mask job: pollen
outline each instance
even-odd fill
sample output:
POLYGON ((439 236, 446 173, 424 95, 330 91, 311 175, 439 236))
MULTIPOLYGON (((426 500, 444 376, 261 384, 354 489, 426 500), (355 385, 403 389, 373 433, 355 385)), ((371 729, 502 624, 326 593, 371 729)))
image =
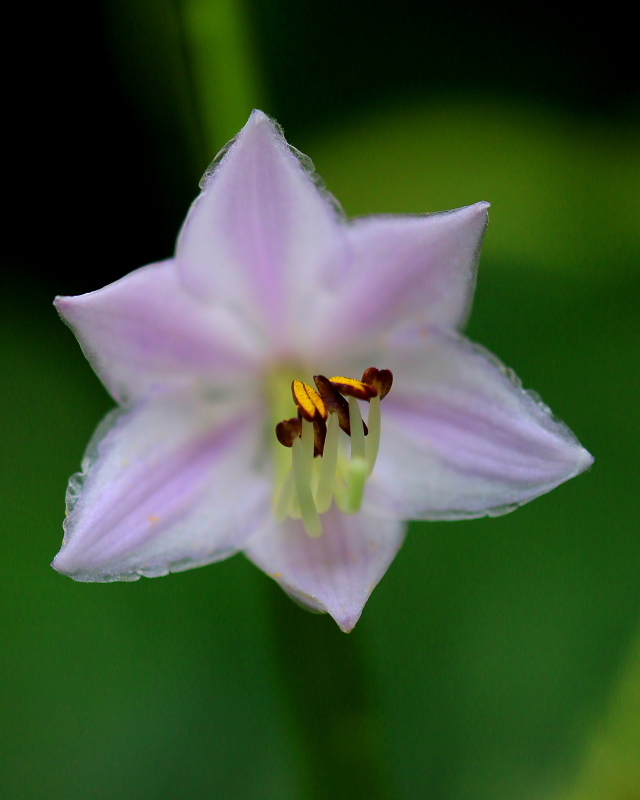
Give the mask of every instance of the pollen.
POLYGON ((314 379, 317 389, 299 380, 292 381, 290 390, 299 416, 278 422, 275 435, 280 444, 291 449, 291 463, 279 483, 274 504, 275 517, 281 521, 287 518, 301 519, 308 534, 317 538, 322 532, 321 515, 329 510, 334 501, 344 513, 357 513, 361 507, 366 483, 374 469, 380 444, 381 426, 381 399, 388 394, 393 380, 391 371, 368 368, 360 380, 342 376, 327 377, 315 374, 314 379), (369 403, 367 423, 362 420, 360 402, 369 403))
POLYGON ((342 395, 353 397, 357 399, 368 401, 374 396, 378 394, 377 389, 372 385, 353 379, 340 376, 335 376, 329 379, 330 381, 342 395))
POLYGON ((315 389, 299 380, 292 381, 292 395, 301 417, 311 422, 319 418, 326 420, 328 414, 327 409, 321 397, 315 389))

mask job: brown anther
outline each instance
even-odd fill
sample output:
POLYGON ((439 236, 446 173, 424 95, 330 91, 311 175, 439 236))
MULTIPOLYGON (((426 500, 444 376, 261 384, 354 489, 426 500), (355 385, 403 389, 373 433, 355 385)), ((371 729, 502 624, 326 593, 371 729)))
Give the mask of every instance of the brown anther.
POLYGON ((345 399, 325 376, 321 375, 315 375, 314 380, 321 398, 330 412, 337 414, 339 421, 340 428, 350 436, 350 427, 348 403, 345 399))
MULTIPOLYGON (((322 375, 316 375, 314 378, 318 391, 325 405, 330 412, 337 414, 339 421, 340 428, 349 435, 351 435, 349 408, 348 403, 331 381, 322 375)), ((366 425, 363 421, 363 427, 366 436, 369 433, 366 425)))
POLYGON ((387 369, 378 370, 377 368, 372 367, 365 370, 362 376, 362 383, 370 386, 376 389, 381 401, 389 392, 393 382, 393 376, 391 371, 387 369))
POLYGON ((314 436, 314 456, 322 456, 324 452, 324 447, 326 436, 326 422, 321 418, 318 419, 313 422, 314 436))
POLYGON ((292 447, 295 440, 301 435, 302 425, 301 420, 297 418, 291 418, 278 423, 275 430, 278 441, 283 445, 287 447, 292 447))
POLYGON ((378 394, 377 388, 372 384, 341 376, 335 376, 329 379, 330 381, 342 395, 354 397, 359 400, 368 401, 378 394))
POLYGON ((299 380, 292 381, 292 395, 300 415, 307 420, 313 422, 318 419, 326 420, 328 413, 324 402, 316 390, 299 380))

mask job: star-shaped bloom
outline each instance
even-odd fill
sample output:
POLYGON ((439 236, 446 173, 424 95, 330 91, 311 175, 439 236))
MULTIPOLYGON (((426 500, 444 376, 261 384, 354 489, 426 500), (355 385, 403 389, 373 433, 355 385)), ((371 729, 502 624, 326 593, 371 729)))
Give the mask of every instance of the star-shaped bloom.
POLYGON ((329 612, 345 632, 353 628, 367 599, 397 553, 409 519, 448 520, 504 513, 546 492, 590 466, 592 459, 571 433, 493 357, 458 333, 469 311, 488 203, 430 215, 373 216, 347 221, 270 119, 258 110, 206 174, 182 230, 173 259, 143 267, 99 291, 57 299, 57 308, 76 334, 91 364, 119 405, 98 428, 78 474, 70 481, 64 543, 52 566, 80 581, 134 580, 208 564, 242 551, 290 594, 311 609, 329 612))

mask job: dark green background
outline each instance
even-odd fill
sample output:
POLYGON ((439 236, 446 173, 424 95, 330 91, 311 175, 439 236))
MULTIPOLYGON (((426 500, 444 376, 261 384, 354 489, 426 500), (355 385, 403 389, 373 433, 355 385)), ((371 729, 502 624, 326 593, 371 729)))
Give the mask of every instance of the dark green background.
MULTIPOLYGON (((53 294, 88 291, 170 251, 183 215, 210 158, 187 43, 171 4, 142 0, 126 9, 118 4, 14 12, 20 58, 12 65, 35 64, 37 77, 11 82, 12 144, 6 151, 5 191, 11 202, 3 259, 0 425, 3 556, 0 676, 2 684, 0 797, 77 800, 111 798, 312 798, 314 780, 331 799, 357 797, 353 789, 322 775, 322 746, 357 762, 363 707, 378 756, 379 781, 393 798, 487 800, 560 797, 581 766, 636 636, 640 606, 639 469, 640 145, 637 134, 637 76, 628 69, 626 25, 602 19, 564 19, 543 4, 532 13, 471 4, 447 8, 254 0, 246 8, 268 111, 281 119, 291 142, 308 153, 349 214, 437 210, 486 199, 494 202, 469 335, 494 351, 567 422, 597 459, 592 471, 504 518, 413 526, 404 547, 347 638, 329 620, 280 603, 268 579, 242 558, 166 578, 113 585, 74 584, 47 566, 60 544, 64 488, 109 400, 50 305, 53 294), (293 672, 285 630, 298 631, 312 658, 300 657, 300 674, 293 672), (299 686, 324 697, 324 711, 301 705, 299 686)), ((624 774, 603 800, 637 797, 640 783, 624 774)), ((640 718, 627 739, 640 743, 640 718)))

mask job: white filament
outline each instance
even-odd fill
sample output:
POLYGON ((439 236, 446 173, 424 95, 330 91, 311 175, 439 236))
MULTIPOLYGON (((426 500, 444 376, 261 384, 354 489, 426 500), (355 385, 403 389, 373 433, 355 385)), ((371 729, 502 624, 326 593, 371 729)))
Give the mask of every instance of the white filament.
POLYGON ((349 465, 345 503, 345 513, 356 513, 361 506, 367 475, 367 464, 365 459, 366 451, 365 437, 362 419, 358 402, 354 397, 348 397, 349 406, 351 439, 351 458, 349 465))
POLYGON ((366 449, 367 477, 371 474, 376 462, 379 450, 381 430, 381 401, 379 396, 371 398, 368 417, 368 435, 366 441, 366 449))
POLYGON ((318 513, 325 513, 330 507, 333 499, 339 450, 339 420, 337 414, 329 414, 323 455, 321 459, 320 474, 316 492, 316 506, 318 513))
POLYGON ((322 532, 322 525, 315 504, 311 489, 311 483, 314 453, 314 436, 313 423, 303 419, 301 435, 294 440, 292 448, 292 467, 296 492, 302 519, 308 534, 313 537, 319 536, 322 532))

